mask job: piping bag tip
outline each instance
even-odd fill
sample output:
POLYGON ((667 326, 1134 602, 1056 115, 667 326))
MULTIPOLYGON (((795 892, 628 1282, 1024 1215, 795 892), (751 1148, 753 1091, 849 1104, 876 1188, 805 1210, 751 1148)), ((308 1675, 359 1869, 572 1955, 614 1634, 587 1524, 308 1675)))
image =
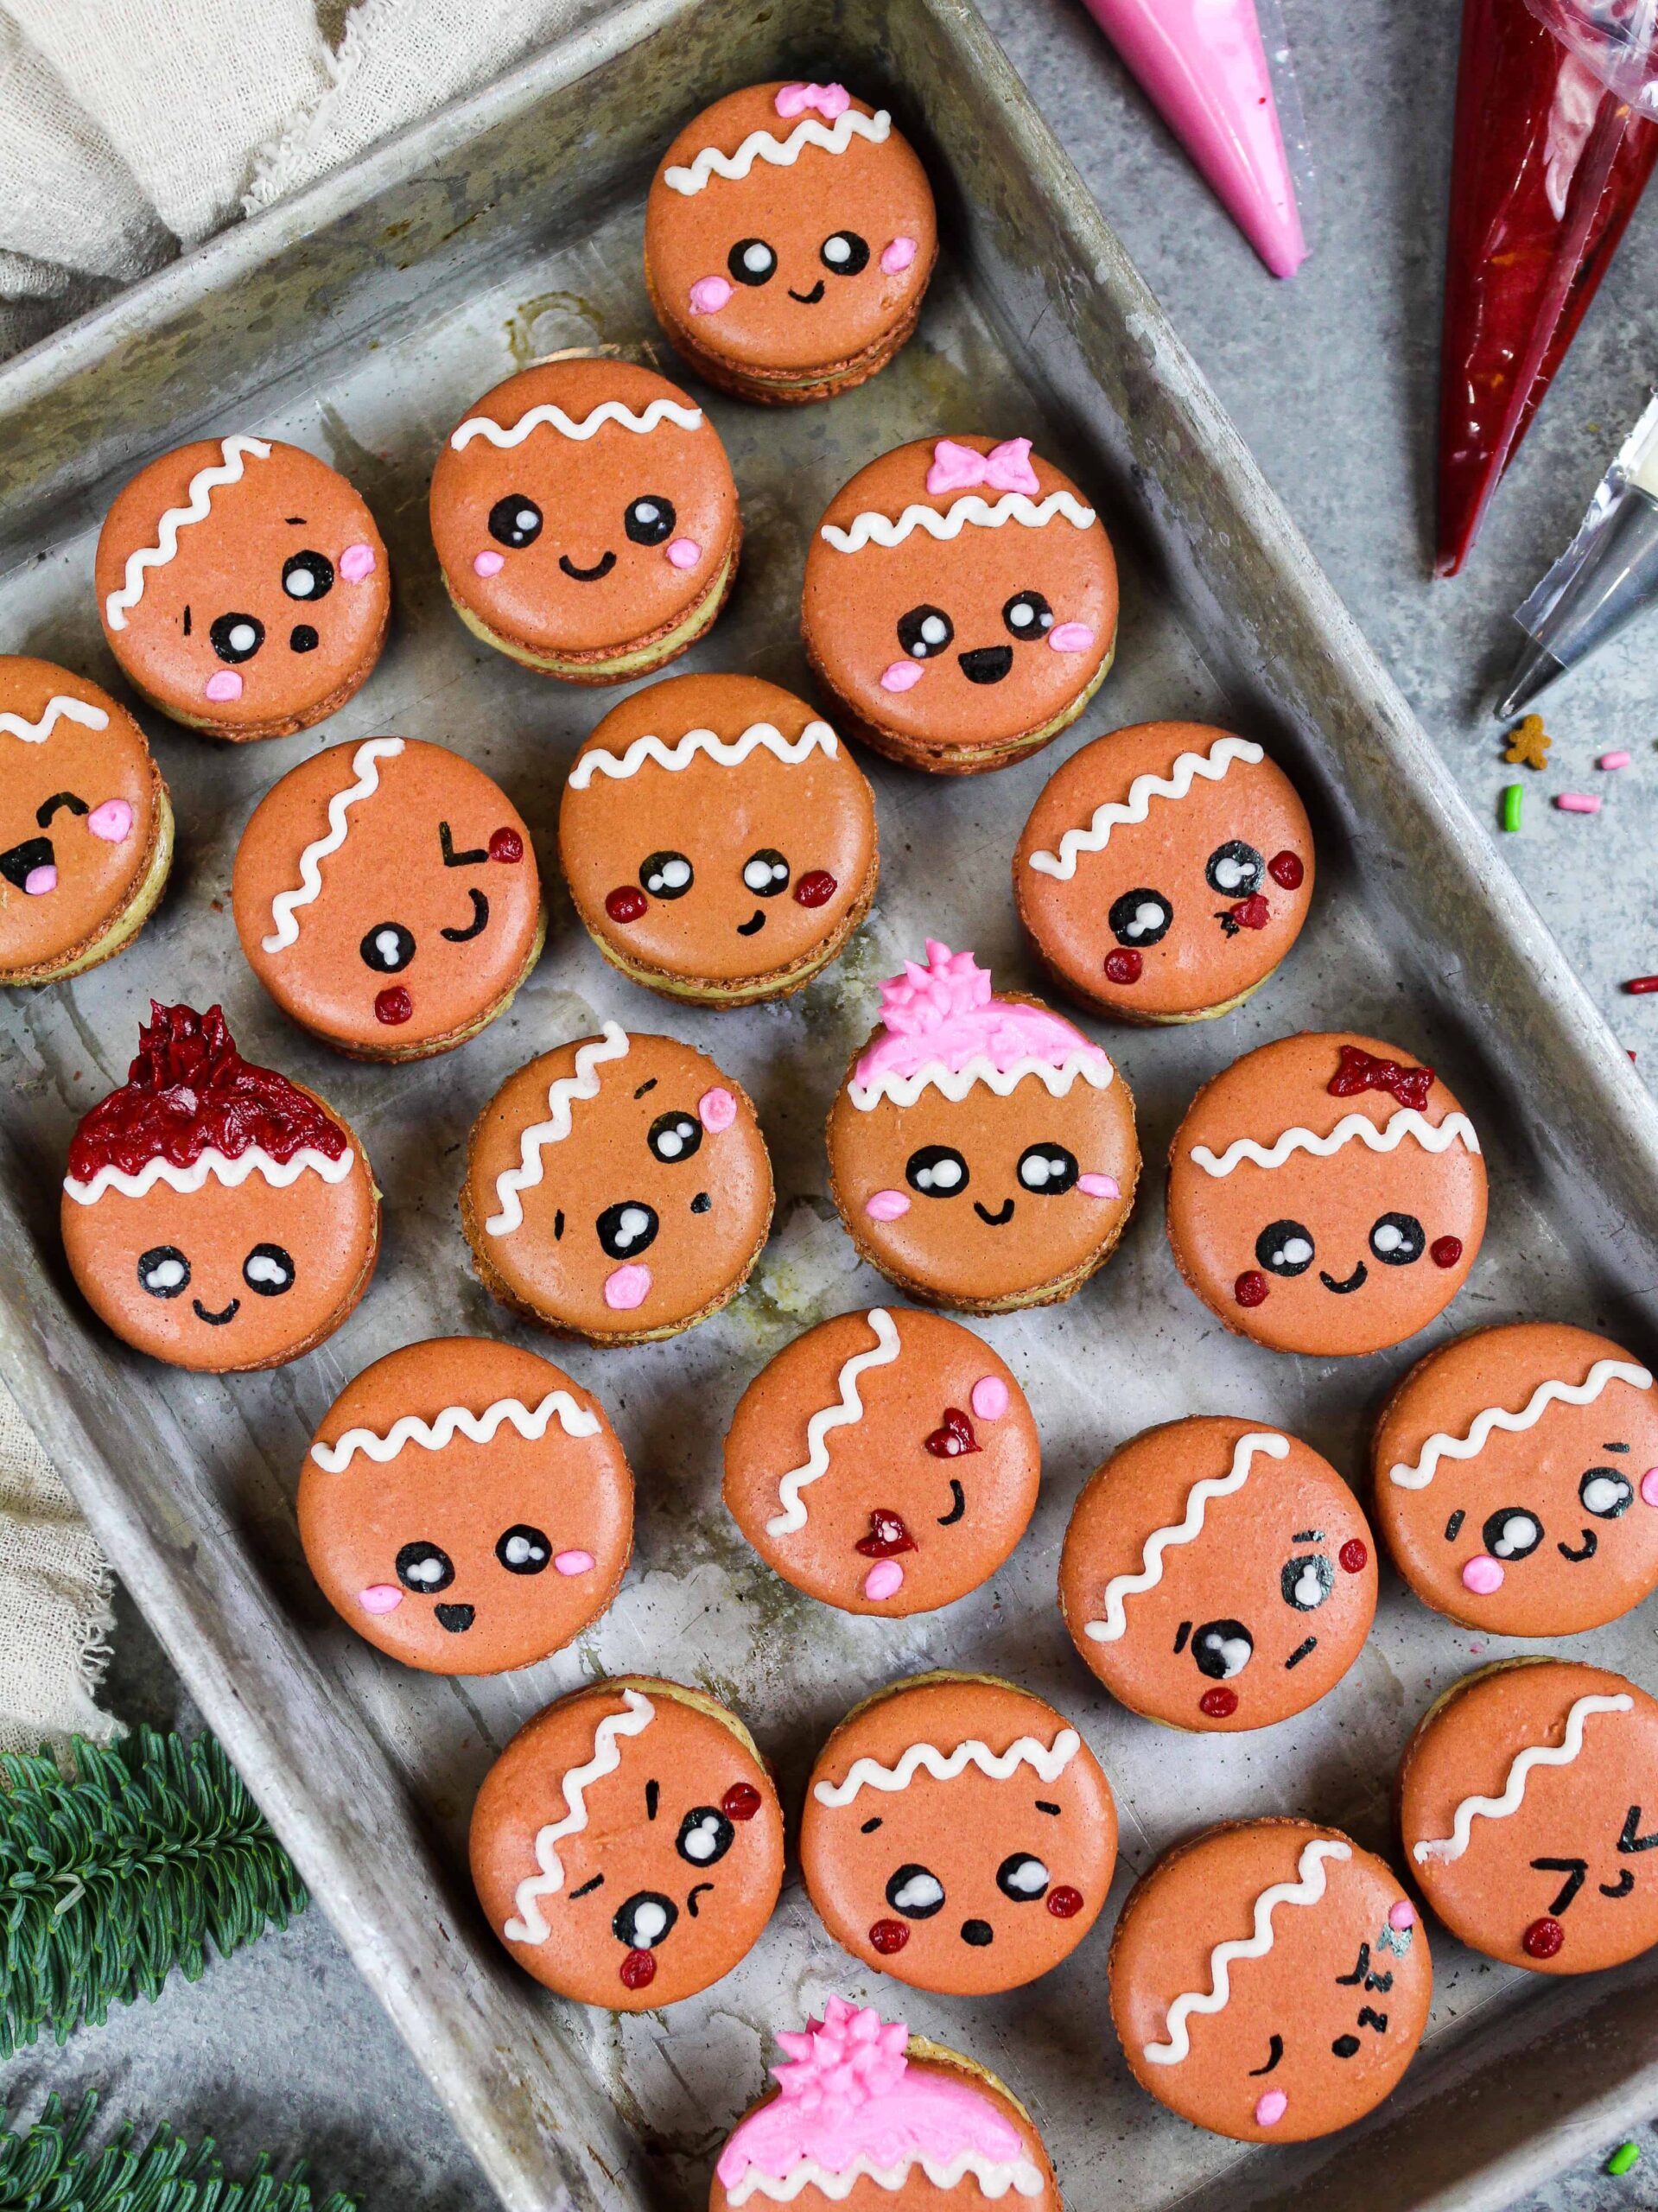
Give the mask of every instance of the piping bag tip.
POLYGON ((1513 672, 1506 690, 1493 709, 1495 718, 1507 722, 1521 714, 1565 672, 1563 664, 1534 639, 1528 639, 1513 672))

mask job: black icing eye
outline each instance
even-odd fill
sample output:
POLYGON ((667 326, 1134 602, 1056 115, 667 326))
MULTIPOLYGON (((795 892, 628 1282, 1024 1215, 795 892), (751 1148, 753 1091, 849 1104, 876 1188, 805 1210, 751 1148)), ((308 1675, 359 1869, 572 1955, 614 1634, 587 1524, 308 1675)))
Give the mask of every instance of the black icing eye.
POLYGON ((1027 1853, 1016 1853, 1004 1859, 996 1872, 997 1886, 1004 1894, 1015 1902, 1039 1901, 1046 1893, 1050 1880, 1048 1870, 1039 1859, 1027 1853))
POLYGON ((232 664, 248 661, 259 649, 264 639, 264 626, 252 614, 232 612, 218 616, 210 626, 209 637, 213 649, 219 659, 232 664))
POLYGON ((1043 635, 1052 627, 1053 615, 1050 604, 1043 594, 1033 590, 1022 590, 1008 600, 1002 609, 1002 617, 1006 626, 1013 636, 1020 639, 1032 639, 1043 635))
POLYGON ((716 1808, 704 1805, 690 1808, 683 1818, 676 1840, 676 1848, 681 1857, 695 1867, 707 1867, 726 1856, 734 1839, 734 1827, 729 1819, 716 1808))
POLYGON ((403 1545, 397 1553, 395 1563, 397 1575, 404 1586, 418 1594, 432 1594, 450 1586, 455 1580, 454 1568, 449 1555, 435 1544, 421 1539, 403 1545))
POLYGON ((494 1546, 497 1560, 511 1574, 525 1576, 541 1573, 549 1563, 551 1555, 549 1541, 543 1531, 526 1524, 517 1524, 504 1532, 494 1546))
POLYGON ((1260 888, 1265 867, 1261 853, 1242 841, 1233 840, 1221 845, 1210 855, 1205 868, 1206 880, 1215 891, 1229 899, 1240 899, 1254 894, 1260 888))
POLYGON ((656 1158, 668 1164, 689 1159, 699 1148, 702 1140, 702 1127, 696 1116, 683 1110, 672 1110, 657 1116, 647 1134, 647 1144, 656 1158))
POLYGON ((1485 1551, 1498 1560, 1514 1560, 1529 1556, 1542 1542, 1546 1533, 1540 1521, 1528 1510, 1516 1507, 1501 1509, 1489 1516, 1483 1524, 1482 1537, 1485 1551))
POLYGON ((244 1281, 250 1289, 261 1296, 277 1297, 292 1288, 297 1274, 293 1256, 282 1246, 270 1243, 260 1243, 251 1249, 243 1264, 244 1281))
POLYGON ((183 1253, 176 1248, 168 1245, 148 1249, 137 1260, 137 1273, 141 1287, 152 1296, 167 1300, 178 1296, 188 1287, 191 1278, 190 1264, 183 1253))
POLYGON ((1422 1255, 1426 1242, 1422 1224, 1415 1217, 1401 1212, 1388 1212, 1377 1219, 1369 1234, 1369 1248, 1379 1261, 1392 1267, 1412 1264, 1422 1255))
POLYGON ((361 958, 375 973, 398 974, 412 962, 416 952, 416 940, 407 928, 393 922, 384 922, 373 925, 363 937, 359 948, 361 958))
POLYGON ((694 877, 692 864, 683 854, 669 849, 651 853, 639 868, 638 880, 646 892, 659 899, 677 899, 684 895, 692 887, 694 877))
POLYGON ((659 1218, 655 1210, 643 1202, 630 1200, 609 1206, 597 1217, 596 1232, 603 1251, 613 1259, 622 1260, 636 1257, 653 1243, 659 1230, 659 1218))
POLYGON ((929 1919, 942 1909, 947 1898, 943 1883, 926 1866, 912 1862, 901 1865, 887 1881, 885 1892, 886 1902, 897 1911, 912 1920, 929 1919))
POLYGON ((1286 1219, 1273 1222, 1259 1234, 1255 1244, 1255 1255, 1260 1264, 1270 1272, 1282 1277, 1295 1277, 1305 1272, 1315 1257, 1315 1246, 1310 1231, 1299 1222, 1286 1219))
POLYGON ((756 896, 765 898, 777 896, 787 888, 791 879, 791 870, 785 857, 774 849, 758 849, 745 862, 742 872, 744 886, 756 896))
POLYGON ((923 660, 942 652, 951 644, 956 632, 950 617, 936 606, 924 604, 912 608, 898 619, 897 633, 905 655, 923 660))
POLYGON ((1633 1502, 1633 1486, 1623 1471, 1607 1465, 1588 1468, 1580 1479, 1578 1493, 1586 1510, 1597 1516, 1613 1520, 1621 1517, 1633 1502))
POLYGON ((1056 1143, 1045 1142, 1032 1145, 1022 1153, 1017 1165, 1018 1179, 1024 1189, 1038 1194, 1059 1194, 1074 1188, 1078 1178, 1079 1166, 1076 1157, 1065 1147, 1056 1143))
POLYGON ((835 274, 854 276, 864 270, 869 260, 869 246, 862 236, 849 231, 838 231, 825 239, 820 250, 820 257, 825 266, 835 274))
POLYGON ((1334 1569, 1329 1558, 1323 1554, 1303 1554, 1293 1558, 1284 1566, 1280 1580, 1284 1602, 1299 1611, 1317 1610, 1330 1595, 1335 1583, 1334 1569))
POLYGON ((1147 887, 1128 890, 1114 901, 1109 912, 1108 924, 1119 944, 1136 950, 1159 943, 1172 926, 1173 916, 1171 904, 1161 893, 1147 887))
POLYGON ((670 537, 676 526, 677 512, 671 502, 660 495, 651 494, 632 500, 625 511, 624 527, 629 541, 647 547, 662 544, 670 537))
POLYGON ((1190 1647, 1197 1669, 1205 1678, 1224 1681, 1241 1673, 1253 1657, 1253 1638, 1245 1626, 1235 1618, 1224 1618, 1203 1623, 1193 1634, 1190 1647))
POLYGON ((313 602, 325 596, 334 586, 335 574, 334 565, 328 558, 318 551, 308 549, 290 556, 284 564, 282 577, 283 589, 289 597, 313 602))
POLYGON ((740 240, 733 245, 727 256, 727 269, 734 282, 752 287, 764 285, 776 271, 778 264, 776 253, 765 240, 754 237, 740 240))
POLYGON ((966 1188, 969 1179, 969 1167, 962 1154, 951 1147, 934 1145, 920 1147, 910 1156, 905 1167, 906 1179, 914 1190, 933 1198, 949 1198, 966 1188))
POLYGON ((511 493, 497 501, 491 509, 487 525, 489 533, 498 543, 514 550, 521 550, 535 542, 543 528, 543 516, 539 506, 523 494, 511 493))

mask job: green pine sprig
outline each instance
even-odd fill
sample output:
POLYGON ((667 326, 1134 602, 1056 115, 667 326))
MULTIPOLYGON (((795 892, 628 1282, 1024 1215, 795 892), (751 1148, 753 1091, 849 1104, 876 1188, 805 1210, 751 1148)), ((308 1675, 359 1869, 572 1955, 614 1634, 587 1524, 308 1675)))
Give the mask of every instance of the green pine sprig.
POLYGON ((0 2061, 48 2028, 60 2044, 83 2022, 103 2024, 111 2003, 154 2000, 175 1968, 192 1981, 201 1975, 212 1951, 223 1955, 302 1910, 308 1898, 300 1878, 218 1742, 205 1734, 193 1741, 144 1728, 110 1751, 76 1738, 70 1778, 49 1755, 0 1755, 0 2061))
POLYGON ((337 2192, 321 2198, 313 2195, 302 2163, 279 2177, 262 2153, 245 2179, 226 2178, 209 2138, 194 2148, 170 2128, 161 2127, 143 2149, 135 2149, 132 2126, 124 2126, 101 2151, 92 2152, 86 2143, 97 2107, 97 2094, 89 2093, 73 2113, 67 2116, 55 2093, 27 2133, 0 2132, 0 2212, 359 2212, 359 2200, 337 2192))

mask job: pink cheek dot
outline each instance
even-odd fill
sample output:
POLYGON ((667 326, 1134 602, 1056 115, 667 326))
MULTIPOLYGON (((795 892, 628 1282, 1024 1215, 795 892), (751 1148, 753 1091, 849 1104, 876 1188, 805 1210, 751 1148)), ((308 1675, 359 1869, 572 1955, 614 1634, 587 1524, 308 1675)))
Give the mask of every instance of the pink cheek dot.
POLYGON ((1388 1925, 1397 1931, 1402 1931, 1415 1926, 1417 1916, 1414 1907, 1408 1900, 1401 1898, 1390 1908, 1388 1916, 1388 1925))
POLYGON ((572 1577, 592 1572, 595 1563, 593 1554, 578 1548, 563 1551, 555 1555, 553 1563, 556 1570, 561 1576, 572 1577))
POLYGON ((377 560, 373 548, 365 543, 356 543, 347 547, 341 554, 339 563, 339 573, 347 582, 359 583, 375 571, 377 560))
POLYGON ((1650 1507, 1658 1508, 1658 1466, 1646 1471, 1642 1479, 1640 1491, 1642 1501, 1650 1507))
POLYGON ((389 1614, 403 1602, 403 1592, 396 1586, 381 1584, 370 1586, 359 1592, 359 1604, 365 1612, 376 1616, 389 1614))
POLYGON ((642 1264, 630 1263, 613 1271, 607 1279, 602 1288, 607 1306, 618 1311, 632 1311, 641 1306, 651 1290, 652 1280, 650 1269, 642 1264))
POLYGON ((672 541, 666 549, 666 557, 670 564, 682 570, 688 570, 696 567, 702 558, 702 549, 698 542, 687 538, 679 538, 672 541))
POLYGON ((29 870, 22 885, 26 894, 31 896, 43 896, 54 891, 58 884, 58 872, 54 865, 43 864, 29 870))
POLYGON ((217 702, 230 702, 239 699, 243 696, 244 684, 242 677, 233 670, 220 670, 209 677, 204 688, 205 696, 208 700, 217 702))
POLYGON ((924 671, 923 665, 913 660, 894 662, 884 671, 880 679, 880 688, 888 692, 899 693, 906 692, 919 683, 924 671))
POLYGON ((1108 1175, 1090 1173, 1078 1176, 1077 1188, 1089 1196, 1102 1199, 1114 1200, 1121 1197, 1120 1186, 1115 1179, 1108 1175))
POLYGON ((689 289, 690 312, 694 315, 717 313, 727 304, 732 296, 733 288, 726 279, 715 275, 698 279, 689 289))
POLYGON ((1471 1592, 1482 1596, 1494 1594, 1502 1586, 1505 1578, 1503 1567, 1490 1556, 1482 1554, 1471 1558, 1462 1570, 1461 1580, 1471 1592))
POLYGON ((1062 653, 1080 653, 1089 652, 1094 642, 1094 632, 1087 625, 1074 621, 1058 624, 1047 632, 1047 641, 1051 649, 1062 653))
POLYGON ((505 565, 505 557, 500 552, 492 550, 485 550, 475 556, 473 563, 474 574, 484 578, 491 577, 499 573, 505 565))
POLYGON ((918 249, 916 240, 900 235, 893 238, 884 249, 880 257, 880 267, 884 272, 893 275, 901 274, 910 269, 916 258, 918 249))
POLYGON ((910 1209, 911 1201, 907 1195, 896 1190, 884 1190, 875 1192, 866 1203, 865 1211, 869 1217, 879 1222, 893 1222, 902 1217, 910 1209))
POLYGON ((982 1421, 992 1422, 1002 1417, 1008 1408, 1009 1392, 1004 1381, 999 1376, 985 1376, 973 1384, 969 1402, 974 1414, 982 1421))
POLYGON ((872 1567, 864 1581, 863 1592, 868 1599, 878 1601, 884 1600, 896 1594, 904 1580, 903 1567, 895 1559, 885 1559, 878 1561, 872 1567))
POLYGON ((697 1104, 698 1117, 705 1129, 713 1134, 721 1134, 734 1124, 737 1113, 736 1101, 729 1090, 717 1087, 703 1094, 697 1104))
POLYGON ((1262 2093, 1255 2107, 1255 2120, 1257 2125, 1265 2127, 1275 2126, 1283 2117, 1287 2107, 1286 2093, 1277 2088, 1262 2093))
POLYGON ((134 817, 131 805, 124 799, 112 799, 101 803, 87 817, 87 828, 91 834, 103 842, 119 843, 124 842, 131 831, 134 817))

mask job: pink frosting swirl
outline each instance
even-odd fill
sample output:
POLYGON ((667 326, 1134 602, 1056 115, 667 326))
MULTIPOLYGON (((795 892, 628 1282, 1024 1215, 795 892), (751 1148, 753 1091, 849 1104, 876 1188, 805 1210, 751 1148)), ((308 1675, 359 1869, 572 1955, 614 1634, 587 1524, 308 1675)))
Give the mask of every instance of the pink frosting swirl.
POLYGON ((989 971, 979 966, 969 951, 954 953, 938 940, 926 941, 927 965, 906 961, 904 975, 881 983, 882 1028, 856 1064, 854 1080, 865 1086, 884 1075, 903 1078, 935 1062, 956 1073, 975 1057, 987 1059, 1000 1074, 1026 1058, 1058 1066, 1077 1053, 1106 1058, 1079 1030, 1048 1008, 994 997, 989 971))

